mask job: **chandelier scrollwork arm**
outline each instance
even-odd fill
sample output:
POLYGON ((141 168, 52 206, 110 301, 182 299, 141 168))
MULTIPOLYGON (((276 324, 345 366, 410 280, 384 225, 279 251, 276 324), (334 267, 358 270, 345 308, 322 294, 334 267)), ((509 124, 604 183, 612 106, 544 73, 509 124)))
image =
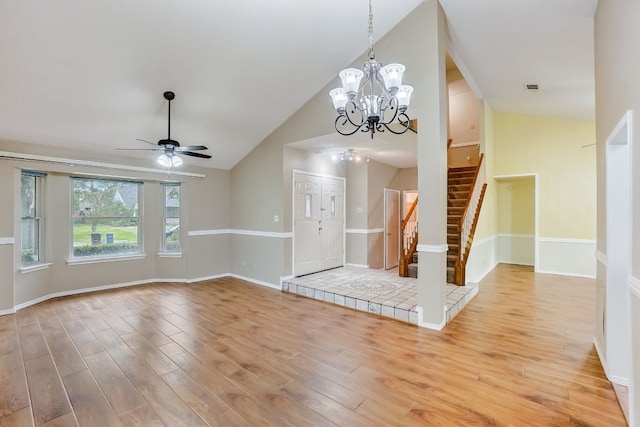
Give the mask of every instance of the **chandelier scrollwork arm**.
POLYGON ((369 59, 364 65, 362 71, 351 67, 338 73, 342 82, 342 87, 331 90, 330 95, 338 115, 335 124, 336 131, 342 135, 354 135, 359 129, 363 132, 370 132, 372 139, 375 132, 382 132, 386 130, 395 134, 401 134, 410 129, 410 119, 406 112, 409 106, 413 87, 406 85, 402 85, 402 79, 405 69, 404 65, 395 63, 384 66, 376 59, 373 50, 373 18, 371 0, 369 0, 369 59), (394 130, 389 127, 397 119, 402 126, 401 130, 394 130))

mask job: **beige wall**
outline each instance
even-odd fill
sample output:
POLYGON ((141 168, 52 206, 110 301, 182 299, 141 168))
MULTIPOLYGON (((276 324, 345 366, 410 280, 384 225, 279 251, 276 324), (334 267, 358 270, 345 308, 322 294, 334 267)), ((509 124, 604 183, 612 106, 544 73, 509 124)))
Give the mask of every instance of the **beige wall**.
POLYGON ((480 125, 482 104, 476 97, 464 79, 460 78, 448 84, 449 122, 449 137, 455 144, 471 142, 476 142, 480 140, 480 125))
POLYGON ((595 127, 593 121, 498 112, 494 112, 494 176, 516 175, 537 173, 539 177, 539 237, 555 238, 596 239, 596 162, 594 146, 582 147, 595 143, 595 127))
POLYGON ((480 154, 479 145, 475 145, 459 146, 460 147, 452 146, 448 151, 448 167, 459 167, 474 166, 478 164, 480 154))
POLYGON ((533 235, 535 231, 535 182, 533 177, 530 178, 501 181, 497 181, 498 209, 498 233, 513 234, 520 234, 533 235))
MULTIPOLYGON (((637 131, 640 127, 640 83, 637 76, 640 71, 640 57, 635 54, 640 33, 640 28, 637 23, 640 18, 640 2, 632 0, 601 0, 595 18, 595 57, 597 162, 597 247, 598 255, 596 319, 596 342, 606 361, 610 355, 606 355, 609 341, 614 338, 602 328, 606 305, 610 305, 611 296, 606 295, 613 289, 607 283, 608 267, 613 261, 607 259, 606 153, 606 140, 626 112, 633 110, 630 168, 631 198, 631 245, 629 283, 618 305, 624 307, 625 299, 629 299, 629 333, 621 337, 623 342, 629 342, 632 373, 629 379, 630 395, 630 409, 633 419, 629 425, 638 425, 640 421, 640 320, 640 221, 640 187, 634 184, 640 182, 640 138, 637 131)), ((626 326, 623 321, 612 326, 623 330, 626 326)), ((609 364, 609 372, 618 368, 609 364)))
MULTIPOLYGON (((205 173, 205 179, 169 176, 161 169, 156 173, 137 170, 147 159, 139 161, 108 157, 115 164, 133 168, 128 170, 65 164, 11 160, 0 160, 0 177, 5 180, 0 192, 4 192, 2 214, 6 221, 1 221, 0 237, 15 237, 15 245, 0 245, 1 285, 0 310, 6 310, 57 293, 66 293, 103 286, 130 284, 156 280, 189 280, 229 273, 229 243, 218 235, 188 236, 188 232, 194 230, 217 230, 229 228, 229 172, 221 170, 190 168, 190 172, 205 173), (72 241, 70 176, 79 174, 94 176, 143 180, 142 203, 142 243, 146 258, 82 264, 69 264, 72 241), (44 261, 51 264, 48 268, 30 272, 19 272, 20 234, 20 171, 22 167, 47 172, 43 194, 43 248, 44 261), (163 195, 160 182, 168 179, 182 182, 182 209, 184 213, 181 235, 183 250, 182 257, 160 257, 163 195)), ((0 140, 0 150, 27 153, 54 154, 59 158, 99 161, 92 153, 72 152, 57 148, 54 153, 51 148, 0 140)))

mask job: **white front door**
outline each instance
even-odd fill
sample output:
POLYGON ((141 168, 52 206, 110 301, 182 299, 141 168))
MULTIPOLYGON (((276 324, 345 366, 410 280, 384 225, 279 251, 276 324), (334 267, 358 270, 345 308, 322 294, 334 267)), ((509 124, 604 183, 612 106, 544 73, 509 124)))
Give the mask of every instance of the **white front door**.
POLYGON ((400 192, 397 190, 384 189, 385 217, 385 269, 389 269, 398 266, 399 262, 399 239, 400 217, 400 192))
POLYGON ((338 178, 324 177, 297 172, 294 175, 294 274, 298 276, 337 267, 342 266, 344 257, 344 181, 338 178))

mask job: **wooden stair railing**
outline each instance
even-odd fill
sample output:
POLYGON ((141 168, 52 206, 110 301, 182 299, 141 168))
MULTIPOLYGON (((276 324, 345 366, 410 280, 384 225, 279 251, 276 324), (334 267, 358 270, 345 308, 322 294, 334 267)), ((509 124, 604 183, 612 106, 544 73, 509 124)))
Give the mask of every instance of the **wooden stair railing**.
POLYGON ((465 204, 464 211, 457 224, 456 233, 459 244, 455 261, 453 280, 454 284, 462 286, 466 284, 465 270, 473 240, 487 184, 480 178, 482 165, 484 154, 481 154, 479 160, 471 186, 471 192, 465 204))
POLYGON ((401 222, 401 228, 400 232, 401 240, 401 247, 399 263, 399 276, 404 277, 408 277, 409 274, 408 269, 416 249, 418 241, 418 224, 417 220, 416 209, 418 202, 417 196, 411 207, 404 218, 401 222))

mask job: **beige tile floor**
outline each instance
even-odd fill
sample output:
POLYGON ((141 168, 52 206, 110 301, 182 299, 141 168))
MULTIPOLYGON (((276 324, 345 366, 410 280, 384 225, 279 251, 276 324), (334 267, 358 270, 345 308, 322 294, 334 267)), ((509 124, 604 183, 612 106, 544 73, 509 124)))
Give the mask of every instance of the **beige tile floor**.
MULTIPOLYGON (((354 309, 374 313, 412 324, 417 324, 417 313, 416 309, 417 301, 417 279, 398 276, 397 268, 386 270, 376 270, 350 266, 346 266, 308 275, 289 279, 283 281, 283 291, 292 293, 340 305, 354 309)), ((446 284, 447 323, 453 319, 462 309, 478 292, 477 284, 469 284, 465 286, 446 284)))

